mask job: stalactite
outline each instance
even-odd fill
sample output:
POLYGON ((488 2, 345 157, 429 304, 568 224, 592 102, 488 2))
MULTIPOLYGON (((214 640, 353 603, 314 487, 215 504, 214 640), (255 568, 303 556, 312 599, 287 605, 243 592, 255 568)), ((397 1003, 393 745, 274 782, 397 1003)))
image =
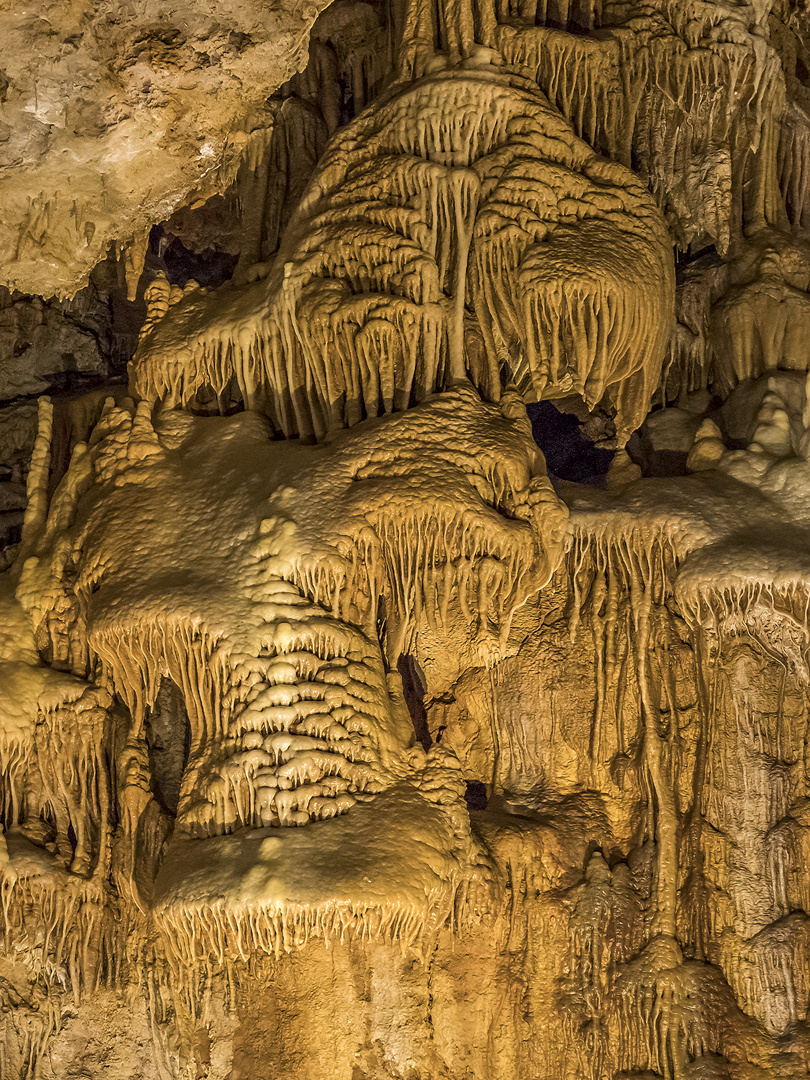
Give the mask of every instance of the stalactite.
POLYGON ((304 948, 308 942, 325 936, 342 943, 349 939, 370 940, 398 944, 404 952, 424 955, 431 945, 426 929, 431 923, 441 924, 452 916, 462 926, 470 916, 456 898, 457 882, 448 882, 445 891, 427 896, 424 909, 418 910, 390 904, 353 907, 333 903, 324 909, 279 908, 275 911, 265 906, 254 910, 246 906, 242 911, 230 904, 227 908, 175 909, 157 914, 158 922, 164 926, 166 941, 175 962, 183 968, 193 969, 202 963, 224 964, 228 956, 235 956, 245 963, 257 952, 277 957, 283 953, 304 948))
POLYGON ((786 212, 791 225, 806 228, 810 222, 808 215, 807 196, 808 180, 810 165, 810 120, 803 109, 795 103, 791 103, 787 106, 780 130, 778 157, 778 169, 780 189, 785 203, 786 212))
POLYGON ((517 382, 529 397, 579 392, 592 405, 608 390, 616 402, 622 442, 645 414, 668 332, 672 280, 664 231, 646 193, 623 169, 598 159, 581 144, 525 77, 490 64, 488 52, 463 76, 445 67, 406 89, 391 92, 333 141, 289 226, 275 266, 265 280, 230 299, 217 317, 211 300, 197 295, 169 310, 158 286, 152 311, 166 314, 148 324, 131 371, 135 394, 172 405, 187 405, 204 386, 221 396, 234 376, 246 405, 266 411, 280 432, 323 437, 328 431, 378 413, 400 409, 466 377, 496 398, 504 380, 517 382), (580 274, 569 275, 584 242, 605 253, 603 266, 595 264, 592 249, 580 274), (206 332, 186 333, 191 319, 198 324, 205 308, 206 332), (629 389, 618 393, 618 382, 633 375, 629 389), (474 336, 483 334, 484 353, 474 347, 474 336), (643 273, 628 272, 634 264, 644 265, 643 273))
MULTIPOLYGON (((574 536, 570 557, 573 580, 573 591, 569 622, 572 639, 576 636, 585 603, 589 605, 597 651, 597 695, 592 746, 596 750, 601 744, 607 686, 615 676, 617 618, 616 595, 629 595, 630 604, 624 631, 631 638, 643 720, 645 761, 655 796, 655 839, 657 847, 656 921, 652 931, 674 941, 676 937, 676 893, 678 877, 677 837, 678 823, 673 788, 671 754, 665 754, 659 709, 651 687, 649 667, 654 611, 660 611, 671 595, 678 564, 688 549, 676 534, 651 535, 645 528, 636 532, 574 536)), ((622 717, 617 711, 616 724, 622 724, 622 717)))
MULTIPOLYGON (((620 25, 586 37, 581 30, 596 28, 600 15, 589 5, 563 5, 566 11, 514 10, 486 2, 476 13, 475 41, 499 51, 507 63, 525 68, 582 139, 629 166, 633 160, 671 219, 676 239, 683 246, 708 235, 722 252, 741 232, 743 207, 735 203, 730 174, 748 169, 752 196, 745 210, 748 224, 780 224, 783 215, 776 174, 776 124, 783 109, 784 89, 778 58, 740 17, 739 21, 724 8, 726 24, 711 25, 705 8, 687 17, 682 6, 675 6, 666 21, 649 9, 632 25, 620 25), (709 163, 710 182, 697 183, 690 175, 691 163, 698 158, 709 163), (578 33, 564 32, 568 20, 578 33)), ((406 19, 408 47, 403 54, 404 76, 421 75, 434 48, 435 25, 441 34, 458 17, 454 6, 437 3, 429 24, 423 17, 428 5, 415 4, 406 19)), ((471 55, 475 48, 471 36, 458 42, 462 55, 471 55)))
MULTIPOLYGON (((131 380, 133 397, 80 408, 76 432, 56 435, 48 403, 41 404, 20 558, 0 586, 0 717, 0 898, 5 936, 2 972, 26 966, 31 1001, 0 984, 12 1007, 0 1037, 0 1073, 37 1080, 64 1021, 140 994, 161 1079, 255 1072, 377 1076, 746 1078, 807 1072, 810 813, 805 756, 810 678, 806 485, 810 415, 800 379, 770 369, 804 370, 810 263, 801 236, 785 241, 784 224, 805 225, 806 117, 785 92, 774 27, 783 13, 752 5, 584 0, 415 1, 396 7, 338 3, 314 27, 308 64, 239 136, 242 162, 234 195, 243 235, 235 282, 215 292, 154 278, 131 380), (520 399, 555 401, 620 448, 602 482, 548 481, 520 399), (677 397, 695 439, 683 477, 644 479, 636 437, 659 383, 662 405, 677 397), (710 397, 769 370, 769 387, 746 386, 752 430, 710 397), (282 1045, 305 1014, 331 1060, 282 1045), (673 242, 684 251, 673 336, 673 242)), ((125 254, 130 294, 140 278, 142 241, 125 254)), ((27 245, 56 211, 33 206, 27 245)))
POLYGON ((44 396, 38 399, 38 432, 32 455, 32 459, 27 481, 27 505, 23 527, 21 551, 22 559, 29 552, 46 519, 48 504, 48 483, 51 455, 51 443, 53 420, 53 407, 49 398, 44 396))

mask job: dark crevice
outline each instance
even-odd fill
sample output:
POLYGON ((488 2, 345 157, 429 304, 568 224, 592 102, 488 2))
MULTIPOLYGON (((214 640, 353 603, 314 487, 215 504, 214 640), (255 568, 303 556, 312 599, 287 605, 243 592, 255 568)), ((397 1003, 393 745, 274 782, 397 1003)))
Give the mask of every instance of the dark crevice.
POLYGON ((232 277, 238 261, 238 257, 227 252, 211 248, 197 252, 189 250, 177 236, 164 247, 164 229, 161 224, 152 228, 150 233, 149 248, 150 264, 158 266, 162 261, 169 283, 183 287, 192 279, 205 288, 218 288, 232 277))
POLYGON ((559 479, 574 482, 584 482, 606 475, 613 458, 613 451, 600 448, 583 434, 578 418, 572 414, 561 412, 553 402, 545 401, 528 404, 527 409, 532 426, 533 438, 545 456, 548 472, 559 479))
POLYGON ((182 777, 188 761, 191 742, 190 725, 182 692, 171 680, 163 678, 155 703, 145 724, 145 730, 152 781, 152 790, 154 797, 163 810, 173 815, 177 814, 182 777))
POLYGON ((397 668, 402 680, 404 697, 407 705, 417 740, 427 752, 433 741, 429 731, 426 710, 424 704, 424 684, 416 662, 413 656, 403 653, 398 660, 397 668))
POLYGON ((479 781, 467 781, 465 796, 468 810, 474 810, 481 811, 486 809, 488 801, 486 785, 479 781))

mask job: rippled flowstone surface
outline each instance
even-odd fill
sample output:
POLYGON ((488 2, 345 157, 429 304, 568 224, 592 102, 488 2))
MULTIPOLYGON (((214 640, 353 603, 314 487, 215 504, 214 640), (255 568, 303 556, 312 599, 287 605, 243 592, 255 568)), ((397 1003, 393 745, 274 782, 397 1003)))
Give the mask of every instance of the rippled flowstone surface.
POLYGON ((147 6, 7 10, 0 44, 1 268, 8 283, 0 307, 0 1078, 12 1080, 795 1080, 810 1074, 810 352, 810 247, 806 201, 810 145, 810 17, 803 4, 589 0, 336 2, 326 8, 147 6))

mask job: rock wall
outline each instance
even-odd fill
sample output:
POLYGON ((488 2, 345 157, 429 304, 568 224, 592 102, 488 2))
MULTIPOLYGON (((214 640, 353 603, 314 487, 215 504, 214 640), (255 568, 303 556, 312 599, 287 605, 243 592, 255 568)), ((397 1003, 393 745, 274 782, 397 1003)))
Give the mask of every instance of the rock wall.
POLYGON ((320 7, 315 4, 267 11, 261 4, 243 3, 227 12, 206 3, 103 5, 81 2, 38 10, 7 6, 2 16, 2 158, 0 181, 4 210, 0 248, 5 286, 46 296, 75 294, 113 243, 121 248, 129 264, 132 288, 136 285, 150 226, 168 217, 179 205, 208 197, 228 183, 243 157, 273 129, 273 112, 265 110, 265 100, 306 61, 307 35, 320 7))
POLYGON ((810 14, 803 3, 672 3, 667 0, 415 0, 389 5, 339 0, 324 10, 99 9, 9 13, 3 122, 18 160, 0 168, 7 194, 5 280, 0 309, 0 1001, 1 1080, 450 1080, 757 1080, 810 1073, 810 795, 807 758, 810 670, 810 362, 805 342, 810 278, 806 198, 810 14))

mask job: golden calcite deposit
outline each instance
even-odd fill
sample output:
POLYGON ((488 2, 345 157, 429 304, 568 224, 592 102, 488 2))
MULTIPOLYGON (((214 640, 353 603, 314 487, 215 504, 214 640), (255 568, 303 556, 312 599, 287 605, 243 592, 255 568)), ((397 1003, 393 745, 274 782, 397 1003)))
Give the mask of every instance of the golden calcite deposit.
POLYGON ((0 162, 0 263, 7 284, 48 295, 76 289, 113 239, 142 238, 95 271, 91 290, 66 303, 8 292, 9 332, 0 363, 0 1080, 797 1080, 810 1074, 810 344, 810 237, 804 232, 810 134, 810 13, 802 2, 627 0, 338 0, 326 9, 133 5, 8 11, 0 56, 0 142, 19 155, 0 162), (79 375, 74 339, 93 354, 79 375))

